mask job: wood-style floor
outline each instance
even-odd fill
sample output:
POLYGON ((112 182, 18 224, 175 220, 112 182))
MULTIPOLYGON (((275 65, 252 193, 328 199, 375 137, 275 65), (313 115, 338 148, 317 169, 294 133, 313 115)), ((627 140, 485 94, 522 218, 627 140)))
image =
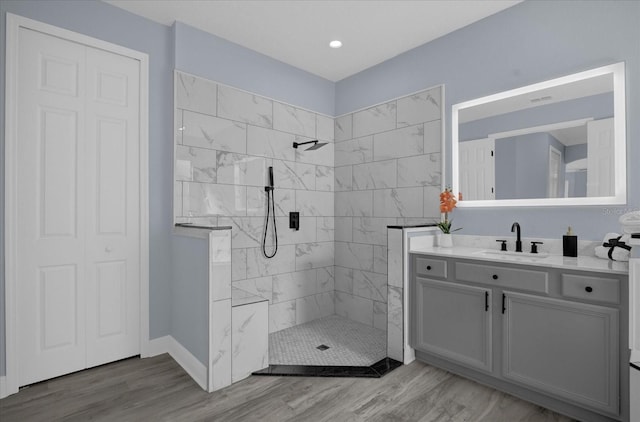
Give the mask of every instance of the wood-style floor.
POLYGON ((152 358, 126 360, 36 384, 0 401, 0 422, 71 421, 243 421, 277 422, 292 421, 368 422, 373 421, 481 421, 500 422, 569 421, 569 419, 524 401, 419 362, 401 367, 381 379, 270 377, 251 377, 210 395, 199 388, 167 354, 152 358))

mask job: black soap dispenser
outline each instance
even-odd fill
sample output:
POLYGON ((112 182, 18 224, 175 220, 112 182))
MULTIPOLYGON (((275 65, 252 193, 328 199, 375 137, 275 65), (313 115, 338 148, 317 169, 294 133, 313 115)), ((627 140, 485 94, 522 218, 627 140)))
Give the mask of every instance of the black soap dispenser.
POLYGON ((563 256, 568 257, 578 257, 578 245, 577 236, 573 234, 572 228, 569 225, 568 229, 567 234, 563 236, 563 256))

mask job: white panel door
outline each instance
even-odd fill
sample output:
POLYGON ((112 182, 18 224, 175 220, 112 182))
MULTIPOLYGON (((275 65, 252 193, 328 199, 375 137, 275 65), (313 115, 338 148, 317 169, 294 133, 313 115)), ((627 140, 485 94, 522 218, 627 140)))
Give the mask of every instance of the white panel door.
POLYGON ((558 197, 561 161, 562 161, 562 156, 561 152, 552 146, 549 146, 549 154, 548 175, 547 198, 556 198, 558 197))
MULTIPOLYGON (((19 51, 17 155, 17 287, 18 359, 19 385, 25 385, 139 353, 139 280, 138 171, 138 70, 118 63, 111 69, 100 61, 116 62, 110 53, 22 28, 19 33, 19 51), (118 84, 107 76, 124 81, 125 92, 132 92, 121 107, 129 111, 116 113, 113 105, 102 108, 94 104, 106 97, 113 101, 119 98, 118 84), (103 81, 96 83, 97 69, 104 69, 103 81), (117 340, 113 342, 99 341, 108 337, 117 340), (100 88, 103 96, 95 95, 100 88)), ((138 61, 120 58, 137 66, 138 61)))
POLYGON ((612 196, 615 194, 614 185, 614 159, 615 155, 613 118, 597 120, 587 122, 587 145, 588 149, 587 162, 587 197, 593 197, 612 196))
POLYGON ((85 161, 87 178, 86 227, 86 283, 87 295, 86 308, 87 368, 127 357, 139 353, 139 305, 140 301, 139 262, 140 234, 139 219, 139 80, 140 70, 138 61, 101 50, 87 48, 86 75, 87 86, 86 109, 86 138, 87 152, 85 161))
POLYGON ((28 30, 21 30, 19 39, 20 59, 18 118, 18 161, 17 284, 19 336, 19 384, 23 385, 85 368, 85 336, 84 313, 85 286, 82 281, 85 270, 85 211, 82 205, 85 201, 83 154, 84 90, 85 56, 84 47, 28 30))
POLYGON ((491 138, 460 142, 459 145, 460 191, 464 200, 488 200, 495 199, 495 159, 494 155, 495 147, 495 140, 491 138))

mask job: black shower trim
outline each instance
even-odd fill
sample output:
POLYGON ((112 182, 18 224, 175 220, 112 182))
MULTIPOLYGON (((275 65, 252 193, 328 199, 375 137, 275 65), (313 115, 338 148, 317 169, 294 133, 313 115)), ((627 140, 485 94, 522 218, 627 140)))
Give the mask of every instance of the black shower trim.
POLYGON ((416 228, 435 227, 438 225, 434 223, 432 224, 428 224, 408 225, 388 225, 387 228, 394 229, 403 229, 416 228))
POLYGON ((213 231, 220 230, 231 230, 233 226, 213 226, 195 225, 191 223, 177 223, 173 226, 178 227, 185 228, 200 229, 204 229, 213 231))
POLYGON ((319 377, 343 377, 366 378, 380 378, 399 367, 403 365, 401 362, 387 357, 377 362, 370 366, 316 366, 294 365, 269 365, 269 367, 259 371, 253 372, 252 375, 267 376, 296 376, 319 377))

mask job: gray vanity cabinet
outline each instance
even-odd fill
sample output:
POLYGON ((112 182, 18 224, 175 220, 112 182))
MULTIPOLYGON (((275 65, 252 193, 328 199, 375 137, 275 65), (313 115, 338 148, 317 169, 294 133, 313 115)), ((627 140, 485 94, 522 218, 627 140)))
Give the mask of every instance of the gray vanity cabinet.
POLYGON ((538 296, 504 291, 505 301, 502 338, 503 342, 502 376, 507 379, 598 409, 614 414, 618 413, 619 364, 618 359, 618 310, 606 307, 538 296))
POLYGON ((415 280, 415 292, 417 301, 420 305, 417 309, 417 323, 415 329, 415 337, 416 347, 442 356, 481 370, 492 371, 492 351, 491 347, 492 339, 492 319, 489 310, 489 304, 491 300, 491 293, 490 289, 461 285, 418 277, 415 280))
POLYGON ((628 380, 621 366, 628 348, 626 329, 628 286, 626 275, 550 268, 540 265, 526 265, 430 255, 412 254, 410 270, 410 345, 415 348, 418 359, 502 389, 583 421, 626 421, 625 409, 628 402, 628 380))

